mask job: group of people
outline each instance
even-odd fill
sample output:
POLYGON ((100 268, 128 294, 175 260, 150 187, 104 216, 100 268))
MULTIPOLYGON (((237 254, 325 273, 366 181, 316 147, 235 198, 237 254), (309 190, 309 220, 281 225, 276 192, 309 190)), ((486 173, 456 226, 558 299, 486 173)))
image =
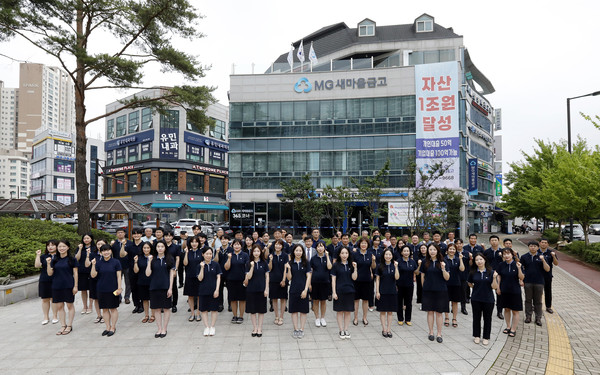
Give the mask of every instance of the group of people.
POLYGON ((41 268, 39 289, 44 316, 43 325, 50 323, 50 306, 53 313, 52 323, 62 324, 56 335, 66 335, 73 331, 74 297, 80 291, 83 304, 82 314, 98 313, 94 323, 104 323, 106 328, 101 335, 110 337, 115 334, 120 302, 134 303, 133 313, 144 313, 143 323, 157 323, 156 338, 166 337, 171 313, 177 312, 179 287, 187 298, 190 322, 204 322, 204 336, 215 336, 218 315, 227 305, 232 314, 231 323, 242 324, 246 313, 251 315, 253 337, 262 337, 264 317, 270 305, 275 325, 283 325, 285 310, 291 314, 294 338, 302 339, 309 312, 312 308, 316 327, 327 327, 325 316, 328 301, 333 301, 340 339, 350 339, 350 323, 368 325, 368 311, 379 311, 383 337, 390 338, 394 313, 398 324, 411 326, 413 298, 416 288, 416 302, 427 315, 429 341, 443 342, 442 327, 458 326, 458 310, 467 315, 466 304, 472 305, 474 342, 487 345, 490 338, 493 308, 496 303, 498 317, 506 321, 505 334, 514 337, 523 303, 521 289, 525 289, 525 323, 531 323, 535 312, 535 323, 541 325, 543 294, 548 313, 552 313, 551 296, 552 267, 558 264, 558 258, 545 239, 528 243, 529 252, 520 256, 512 249, 512 240, 505 239, 501 248, 498 236, 490 235, 488 249, 472 233, 466 245, 451 232, 444 242, 440 233, 395 237, 388 231, 382 237, 379 231, 346 234, 336 233, 329 244, 324 243, 317 228, 295 244, 291 234, 276 230, 272 241, 268 233, 245 235, 237 231, 233 239, 219 231, 211 240, 195 225, 191 236, 182 231, 179 242, 174 240, 174 233, 161 228, 133 229, 132 240, 127 240, 122 229, 116 233, 117 239, 110 244, 86 234, 75 249, 68 241, 48 240, 44 253, 38 249, 35 266, 41 268))

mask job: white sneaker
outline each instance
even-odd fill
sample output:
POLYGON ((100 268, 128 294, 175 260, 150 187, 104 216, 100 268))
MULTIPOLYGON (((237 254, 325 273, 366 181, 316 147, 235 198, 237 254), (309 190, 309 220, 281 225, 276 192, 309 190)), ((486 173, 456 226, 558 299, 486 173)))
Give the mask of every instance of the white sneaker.
POLYGON ((344 339, 346 338, 345 336, 345 332, 343 331, 339 331, 339 337, 340 339, 344 339))
POLYGON ((59 320, 57 319, 52 319, 52 324, 55 324, 59 322, 59 320))
POLYGON ((351 337, 351 333, 350 335, 349 331, 345 331, 344 334, 345 332, 345 337, 346 339, 350 339, 351 337))
POLYGON ((374 310, 375 309, 371 307, 367 310, 369 310, 369 312, 373 312, 374 310))
POLYGON ((204 336, 208 336, 210 331, 210 330, 207 326, 204 330, 204 336))
POLYGON ((47 325, 49 322, 49 320, 44 320, 40 323, 43 325, 47 325))
POLYGON ((320 320, 320 324, 322 327, 326 327, 327 325, 327 324, 324 318, 321 318, 320 320))
POLYGON ((216 335, 215 334, 215 327, 210 327, 209 331, 209 335, 212 336, 216 335))
POLYGON ((315 322, 316 327, 320 327, 321 325, 321 321, 320 319, 316 319, 315 322))

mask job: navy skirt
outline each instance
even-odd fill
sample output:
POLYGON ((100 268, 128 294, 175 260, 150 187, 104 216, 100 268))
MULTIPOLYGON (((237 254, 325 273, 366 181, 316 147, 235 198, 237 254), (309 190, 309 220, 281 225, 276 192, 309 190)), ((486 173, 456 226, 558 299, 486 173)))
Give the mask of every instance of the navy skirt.
POLYGON ((138 283, 137 288, 139 300, 143 301, 147 301, 150 300, 150 296, 149 285, 139 285, 138 283))
POLYGON ((289 299, 289 307, 288 309, 289 313, 308 313, 309 311, 309 300, 308 295, 303 299, 301 298, 301 294, 290 294, 289 299))
POLYGON ((199 305, 198 309, 202 312, 207 312, 218 311, 219 304, 217 298, 213 298, 213 295, 200 295, 199 298, 199 305))
POLYGON ((422 303, 422 311, 434 311, 440 313, 449 312, 449 306, 448 291, 429 291, 423 290, 422 303))
POLYGON ((227 280, 227 286, 229 301, 246 301, 246 289, 243 285, 243 281, 231 280, 227 280))
POLYGON ((90 273, 78 273, 78 290, 81 291, 85 291, 89 290, 90 277, 90 273))
POLYGON ((396 294, 380 294, 380 298, 378 301, 376 298, 375 302, 377 309, 377 311, 382 312, 398 312, 398 303, 396 294))
POLYGON ((200 283, 197 277, 186 277, 183 290, 183 294, 187 296, 192 296, 194 297, 199 296, 199 287, 200 283))
POLYGON ((330 284, 328 283, 312 283, 311 286, 312 290, 310 293, 312 300, 323 301, 323 300, 327 300, 329 295, 330 295, 330 284))
POLYGON ((162 290, 150 290, 150 309, 168 309, 172 307, 172 297, 167 297, 167 290, 166 289, 162 290))
POLYGON ((459 285, 455 286, 453 285, 449 285, 447 286, 448 292, 448 297, 450 302, 461 302, 461 286, 459 285))
POLYGON ((354 293, 346 293, 344 294, 337 294, 338 299, 333 301, 333 310, 337 312, 354 312, 354 293))
POLYGON ((89 298, 94 299, 98 299, 97 286, 97 278, 91 278, 89 282, 89 298))
POLYGON ((245 312, 249 314, 265 314, 267 311, 267 299, 264 295, 264 292, 248 292, 246 295, 246 301, 245 312))
POLYGON ((70 287, 65 289, 52 289, 52 302, 55 303, 73 303, 75 298, 74 294, 73 296, 73 291, 70 287))
POLYGON ((357 300, 367 300, 367 301, 371 300, 373 295, 374 291, 373 285, 371 281, 355 281, 354 284, 355 288, 354 299, 357 300))
POLYGON ((40 281, 38 284, 38 291, 39 297, 43 299, 52 298, 52 281, 40 281))
POLYGON ((120 303, 120 297, 119 295, 115 296, 112 292, 101 292, 99 293, 98 294, 98 298, 99 308, 102 309, 117 309, 120 303))
POLYGON ((498 296, 499 300, 498 305, 502 308, 506 308, 515 311, 523 311, 523 304, 522 297, 521 293, 502 293, 498 296))
POLYGON ((280 283, 269 283, 269 298, 272 299, 288 299, 288 291, 287 284, 286 282, 286 286, 282 287, 281 288, 280 283))

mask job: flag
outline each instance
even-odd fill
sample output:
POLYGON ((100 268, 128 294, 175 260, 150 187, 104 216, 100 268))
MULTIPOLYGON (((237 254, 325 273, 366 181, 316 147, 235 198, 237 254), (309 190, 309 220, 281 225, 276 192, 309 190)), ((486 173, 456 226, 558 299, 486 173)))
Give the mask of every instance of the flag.
POLYGON ((316 65, 318 62, 318 60, 315 52, 313 48, 313 44, 311 41, 311 44, 309 54, 309 59, 313 65, 316 65))
POLYGON ((301 63, 304 63, 305 59, 303 45, 303 40, 302 40, 299 47, 298 46, 297 56, 301 63))
POLYGON ((290 71, 294 70, 293 69, 293 53, 294 49, 293 45, 292 45, 287 57, 288 64, 290 65, 290 71))

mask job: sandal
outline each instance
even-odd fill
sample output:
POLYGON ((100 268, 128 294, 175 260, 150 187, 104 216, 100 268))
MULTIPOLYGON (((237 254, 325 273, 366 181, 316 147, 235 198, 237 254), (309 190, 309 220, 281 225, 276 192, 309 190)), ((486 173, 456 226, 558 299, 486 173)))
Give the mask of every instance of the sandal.
POLYGON ((66 328, 66 326, 62 326, 61 330, 60 330, 55 334, 58 335, 62 335, 66 328))
POLYGON ((103 318, 101 317, 97 317, 94 321, 94 323, 101 323, 103 318))
POLYGON ((279 322, 278 325, 280 326, 284 324, 283 318, 279 318, 279 322))
POLYGON ((445 318, 444 322, 444 326, 448 327, 450 325, 449 320, 449 318, 445 318))
POLYGON ((151 316, 148 322, 151 323, 153 323, 155 320, 155 316, 151 316))
POLYGON ((142 321, 142 323, 147 323, 149 319, 148 315, 147 317, 146 315, 145 317, 142 321))
POLYGON ((67 327, 63 330, 62 335, 67 335, 71 333, 73 329, 72 326, 65 326, 67 327))
POLYGON ((275 326, 276 325, 279 325, 279 317, 276 317, 274 321, 275 326))
POLYGON ((508 328, 507 328, 503 330, 504 335, 505 334, 509 334, 510 333, 510 329, 508 328))
POLYGON ((368 321, 363 319, 363 325, 366 326, 370 323, 368 321))
POLYGON ((457 321, 456 319, 452 319, 452 325, 454 328, 458 327, 457 321))
POLYGON ((511 337, 515 337, 516 332, 514 331, 509 331, 508 336, 511 337))
POLYGON ((353 322, 353 325, 358 326, 358 321, 356 318, 353 322))
POLYGON ((195 316, 194 315, 190 315, 188 319, 189 322, 193 322, 195 320, 195 316))

